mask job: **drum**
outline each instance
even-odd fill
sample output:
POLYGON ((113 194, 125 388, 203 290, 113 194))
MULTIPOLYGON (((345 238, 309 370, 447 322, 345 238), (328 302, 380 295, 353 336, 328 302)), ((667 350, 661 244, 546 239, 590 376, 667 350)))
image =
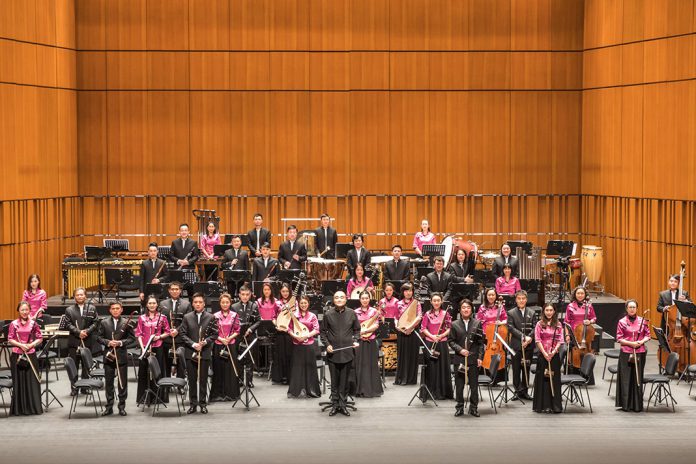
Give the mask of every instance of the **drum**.
POLYGON ((582 263, 580 258, 573 258, 571 259, 570 260, 570 268, 574 270, 576 269, 580 269, 582 267, 582 263))
POLYGON ((590 245, 584 245, 582 248, 581 261, 587 278, 589 282, 598 282, 601 276, 603 263, 603 251, 602 247, 590 245))
POLYGON ((341 279, 345 265, 344 261, 335 259, 327 259, 315 257, 308 257, 309 269, 309 273, 311 277, 318 281, 333 280, 341 279))
POLYGON ((452 257, 453 250, 455 241, 455 237, 452 235, 448 235, 442 240, 441 244, 445 246, 445 250, 443 255, 444 261, 444 265, 446 266, 449 264, 452 257))
POLYGON ((382 343, 382 351, 384 356, 383 360, 385 371, 392 371, 396 370, 397 366, 397 345, 395 340, 391 340, 385 339, 382 343))
POLYGON ((307 251, 307 256, 316 256, 317 252, 315 243, 316 235, 313 230, 304 230, 299 232, 297 240, 299 243, 304 244, 307 251))

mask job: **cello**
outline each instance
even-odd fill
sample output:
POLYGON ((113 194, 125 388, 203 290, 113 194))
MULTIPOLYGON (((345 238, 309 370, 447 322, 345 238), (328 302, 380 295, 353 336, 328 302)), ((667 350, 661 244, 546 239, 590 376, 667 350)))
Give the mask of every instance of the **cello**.
MULTIPOLYGON (((504 348, 496 335, 499 335, 503 340, 507 340, 508 336, 508 329, 506 324, 501 324, 500 317, 503 310, 503 297, 499 295, 496 305, 498 308, 495 324, 488 324, 485 330, 487 344, 482 363, 483 368, 490 369, 491 359, 494 355, 500 355, 500 361, 498 369, 499 370, 505 369, 506 354, 504 348)), ((490 373, 492 377, 496 373, 490 373)))
MULTIPOLYGON (((676 303, 670 306, 665 308, 667 312, 666 323, 666 337, 671 351, 678 353, 679 359, 677 371, 683 372, 690 363, 689 357, 696 357, 696 345, 692 332, 687 340, 684 335, 684 331, 691 332, 691 329, 680 315, 676 303), (692 345, 690 350, 689 345, 692 345)), ((680 276, 678 293, 680 297, 683 295, 683 283, 685 275, 686 262, 682 261, 680 267, 680 276)), ((660 349, 660 363, 663 368, 665 367, 669 352, 660 349)))
POLYGON ((592 345, 596 332, 592 324, 585 325, 583 321, 588 319, 589 303, 589 298, 587 295, 584 301, 583 301, 584 315, 582 324, 576 326, 573 331, 578 344, 572 351, 572 365, 576 368, 580 368, 583 357, 587 354, 593 352, 592 345))

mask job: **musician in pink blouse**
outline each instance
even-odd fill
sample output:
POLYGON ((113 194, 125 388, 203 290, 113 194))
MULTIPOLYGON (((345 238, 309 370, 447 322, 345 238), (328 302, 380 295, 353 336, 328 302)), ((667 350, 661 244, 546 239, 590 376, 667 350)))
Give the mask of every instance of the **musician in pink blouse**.
POLYGON ((394 385, 411 385, 417 383, 419 348, 421 345, 417 335, 412 332, 419 326, 422 320, 422 308, 420 302, 413 298, 413 286, 409 283, 404 283, 401 287, 402 299, 397 306, 399 310, 397 319, 397 367, 394 385), (413 303, 416 309, 416 317, 403 329, 398 326, 398 322, 413 303))
MULTIPOLYGON (((570 325, 573 330, 580 324, 590 325, 596 322, 596 315, 593 306, 590 302, 584 287, 580 286, 574 289, 572 293, 572 302, 567 306, 565 316, 564 322, 570 325)), ((567 338, 565 342, 570 342, 567 338)))
POLYGON ((348 281, 346 293, 350 299, 355 299, 359 295, 354 295, 354 293, 360 293, 364 290, 371 294, 373 293, 374 286, 371 280, 365 277, 365 270, 363 264, 357 264, 354 269, 355 276, 348 281), (360 289, 360 292, 354 292, 358 289, 360 289))
POLYGON ((520 282, 518 278, 512 275, 512 268, 510 264, 505 264, 503 267, 503 276, 498 277, 495 282, 495 289, 498 294, 507 295, 513 295, 520 291, 521 287, 520 282))
POLYGON ((279 312, 281 304, 273 295, 273 289, 270 283, 266 282, 262 286, 262 295, 257 301, 259 313, 262 320, 272 320, 275 325, 275 320, 279 312))
POLYGON ((617 374, 615 406, 624 411, 632 411, 639 412, 643 410, 643 376, 647 351, 645 345, 650 339, 649 321, 637 315, 638 307, 636 300, 629 299, 626 303, 626 315, 618 322, 616 339, 621 346, 617 374))
POLYGON ((482 322, 482 330, 485 331, 488 324, 497 322, 500 324, 507 324, 507 313, 505 310, 502 300, 498 302, 498 295, 495 289, 491 288, 485 289, 485 299, 483 304, 479 308, 476 314, 476 318, 482 322))
MULTIPOLYGON (((157 391, 156 379, 150 379, 148 358, 151 354, 155 356, 160 366, 164 366, 164 359, 165 355, 162 340, 170 336, 170 326, 167 318, 161 314, 158 299, 153 295, 146 297, 146 313, 140 316, 135 331, 135 335, 142 352, 146 354, 140 358, 138 373, 137 404, 141 405, 147 401, 148 406, 151 402, 158 401, 152 393, 146 395, 148 388, 153 392, 157 391)), ((159 401, 168 402, 168 394, 161 391, 159 401)))
POLYGON ((230 294, 222 293, 219 300, 220 310, 214 314, 218 325, 218 336, 213 345, 213 351, 212 368, 213 372, 210 395, 210 402, 219 401, 232 401, 239 398, 240 391, 238 374, 241 367, 237 362, 237 347, 236 340, 240 333, 240 323, 238 314, 230 309, 232 305, 232 298, 230 294))
MULTIPOLYGON (((271 372, 271 379, 274 384, 288 385, 291 366, 291 358, 293 346, 291 337, 287 332, 277 329, 273 351, 273 362, 271 372)), ((278 307, 277 316, 284 307, 290 303, 292 292, 291 285, 286 282, 282 284, 279 293, 279 298, 277 301, 278 307)), ((297 304, 295 301, 290 309, 294 312, 297 304)))
POLYGON ((354 311, 361 326, 361 337, 358 347, 355 351, 355 359, 354 363, 356 375, 356 384, 349 387, 350 396, 367 397, 378 397, 382 395, 383 391, 380 371, 378 366, 379 350, 376 339, 376 333, 380 324, 380 318, 377 309, 370 307, 371 296, 369 292, 362 291, 359 298, 360 306, 354 311))
POLYGON ((431 309, 424 314, 421 324, 421 332, 429 349, 424 355, 427 361, 425 371, 426 383, 435 400, 453 399, 453 394, 449 348, 447 341, 452 323, 450 313, 442 308, 443 296, 438 292, 432 292, 431 297, 431 309))
POLYGON ((291 398, 317 398, 321 396, 316 364, 316 351, 315 338, 320 332, 319 324, 317 316, 309 310, 310 304, 309 298, 303 295, 299 300, 299 306, 295 314, 296 319, 308 329, 307 333, 296 336, 293 332, 294 328, 294 321, 290 321, 288 334, 292 337, 293 346, 289 385, 287 396, 291 398))
POLYGON ((28 279, 27 287, 22 296, 22 301, 26 301, 30 306, 30 316, 32 319, 36 319, 40 318, 47 307, 47 294, 41 287, 41 283, 39 275, 35 274, 31 274, 28 279))
POLYGON ((563 343, 563 330, 555 309, 552 304, 548 304, 543 308, 542 316, 536 326, 534 338, 540 355, 538 356, 534 384, 533 411, 540 413, 562 413, 562 399, 560 378, 561 374, 561 367, 559 351, 563 343))
POLYGON ((379 302, 379 306, 383 308, 383 312, 382 319, 387 318, 398 319, 399 315, 399 301, 395 294, 395 288, 393 283, 389 282, 384 285, 384 296, 379 302))
POLYGON ((436 244, 435 236, 430 230, 429 222, 427 219, 423 219, 421 223, 421 231, 415 234, 413 242, 413 247, 415 251, 418 255, 422 256, 422 249, 423 245, 430 244, 436 244))
POLYGON ((43 406, 41 400, 41 387, 38 375, 38 364, 35 350, 42 341, 42 334, 38 323, 30 317, 31 308, 29 302, 21 301, 17 307, 19 317, 10 323, 8 333, 8 342, 12 347, 12 352, 10 358, 10 363, 13 385, 10 410, 10 415, 30 415, 43 413, 43 406))
POLYGON ((201 234, 200 241, 200 249, 206 259, 215 259, 214 250, 214 245, 221 245, 221 239, 216 226, 215 222, 212 221, 207 224, 206 229, 206 234, 201 234))

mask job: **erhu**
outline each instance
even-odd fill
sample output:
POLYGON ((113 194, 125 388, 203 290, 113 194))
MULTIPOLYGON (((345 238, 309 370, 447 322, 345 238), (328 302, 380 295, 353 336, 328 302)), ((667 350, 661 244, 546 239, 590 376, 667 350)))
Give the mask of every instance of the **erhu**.
MULTIPOLYGON (((439 335, 448 314, 448 312, 452 305, 449 305, 447 311, 441 307, 439 311, 443 312, 443 316, 435 335, 439 335)), ((438 345, 439 341, 434 341, 430 349, 431 353, 431 358, 437 359, 440 355, 440 351, 436 349, 437 345, 438 345)))
MULTIPOLYGON (((554 376, 554 372, 551 365, 551 361, 550 358, 547 362, 547 367, 544 371, 544 376, 548 378, 549 380, 551 395, 553 397, 555 397, 553 377, 554 376)), ((552 344, 550 352, 552 354, 556 347, 552 345, 555 343, 556 335, 558 330, 558 326, 556 326, 552 339, 552 344)))
MULTIPOLYGON (((637 348, 633 346, 632 352, 629 356, 628 360, 629 364, 633 363, 635 370, 636 384, 638 388, 641 388, 641 384, 638 364, 639 364, 636 350, 637 348)), ((649 308, 643 312, 643 316, 641 318, 641 322, 638 331, 633 333, 634 342, 637 341, 637 337, 642 331, 646 320, 645 315, 649 312, 649 308)))

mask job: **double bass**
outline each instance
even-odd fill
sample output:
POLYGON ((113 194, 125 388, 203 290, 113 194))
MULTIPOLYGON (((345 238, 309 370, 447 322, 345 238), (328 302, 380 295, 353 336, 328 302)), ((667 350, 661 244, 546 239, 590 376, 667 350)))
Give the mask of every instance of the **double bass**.
POLYGON ((596 332, 592 324, 586 325, 584 324, 584 320, 588 320, 589 302, 589 297, 586 297, 582 304, 584 309, 583 324, 577 325, 573 331, 578 344, 572 351, 572 365, 576 368, 580 368, 583 357, 587 354, 593 352, 592 345, 596 332))
MULTIPOLYGON (((677 370, 682 373, 690 364, 696 363, 696 334, 693 333, 696 328, 696 320, 689 320, 688 318, 682 317, 676 304, 670 306, 663 309, 667 311, 666 326, 666 337, 671 351, 679 354, 679 360, 677 370)), ((680 275, 678 294, 683 296, 683 284, 686 273, 686 263, 682 261, 680 267, 680 275)), ((665 367, 669 352, 660 349, 660 363, 663 368, 665 367)))
MULTIPOLYGON (((503 308, 503 299, 500 295, 496 303, 497 308, 497 314, 495 324, 488 324, 485 330, 486 339, 488 343, 486 347, 482 364, 486 369, 490 369, 491 359, 494 355, 500 355, 500 360, 498 370, 505 369, 506 354, 505 349, 496 335, 497 334, 504 340, 508 340, 508 330, 507 325, 501 323, 500 319, 503 308)), ((496 373, 491 373, 492 377, 496 373)))

